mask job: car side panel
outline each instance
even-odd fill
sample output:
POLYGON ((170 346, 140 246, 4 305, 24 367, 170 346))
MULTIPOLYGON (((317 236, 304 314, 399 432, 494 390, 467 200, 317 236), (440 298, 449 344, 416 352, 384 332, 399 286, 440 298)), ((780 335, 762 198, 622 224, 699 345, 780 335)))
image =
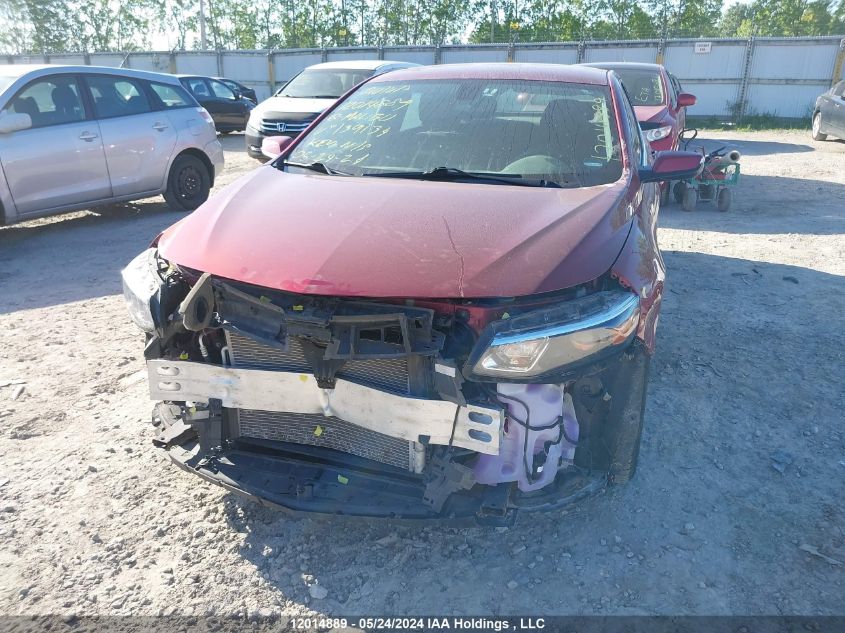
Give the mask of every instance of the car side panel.
POLYGON ((160 111, 101 120, 100 125, 112 185, 113 195, 118 196, 159 190, 163 189, 166 176, 165 170, 176 144, 178 134, 164 112, 160 111))

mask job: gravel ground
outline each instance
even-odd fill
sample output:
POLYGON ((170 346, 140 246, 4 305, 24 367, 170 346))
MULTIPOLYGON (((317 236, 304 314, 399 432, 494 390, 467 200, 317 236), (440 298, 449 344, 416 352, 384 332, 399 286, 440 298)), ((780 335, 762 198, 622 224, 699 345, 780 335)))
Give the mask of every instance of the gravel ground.
MULTIPOLYGON (((686 214, 674 204, 661 212, 660 240, 668 266, 668 282, 650 385, 640 469, 635 480, 564 512, 523 516, 515 528, 494 530, 341 519, 292 518, 241 499, 172 467, 162 452, 153 448, 139 334, 126 316, 117 272, 159 231, 179 218, 159 198, 99 213, 83 212, 0 229, 0 414, 0 614, 327 614, 521 614, 845 614, 845 446, 842 331, 845 303, 845 142, 813 143, 805 132, 710 133, 742 150, 744 174, 731 212, 721 215, 710 204, 686 214)), ((255 167, 242 151, 241 136, 225 138, 227 166, 218 186, 255 167)))

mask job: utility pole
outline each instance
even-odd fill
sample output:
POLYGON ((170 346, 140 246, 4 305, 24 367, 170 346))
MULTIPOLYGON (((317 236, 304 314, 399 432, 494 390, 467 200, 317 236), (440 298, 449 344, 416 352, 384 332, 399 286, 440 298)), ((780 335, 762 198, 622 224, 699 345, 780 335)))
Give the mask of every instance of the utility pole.
POLYGON ((496 4, 496 0, 491 0, 491 6, 490 17, 491 21, 490 26, 490 44, 494 43, 494 33, 496 18, 497 8, 496 4))
POLYGON ((200 35, 200 50, 207 50, 206 20, 205 19, 205 0, 199 0, 199 13, 200 35))

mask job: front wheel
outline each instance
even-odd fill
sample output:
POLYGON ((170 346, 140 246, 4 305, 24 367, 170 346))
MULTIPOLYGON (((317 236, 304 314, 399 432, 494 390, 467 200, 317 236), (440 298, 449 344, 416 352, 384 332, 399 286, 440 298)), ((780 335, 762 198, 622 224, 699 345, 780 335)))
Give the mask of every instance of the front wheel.
POLYGON ((827 140, 827 134, 821 132, 821 117, 820 112, 816 112, 813 118, 812 125, 812 139, 819 141, 823 141, 827 140))
POLYGON ((687 188, 685 182, 676 182, 672 188, 673 196, 677 204, 683 204, 684 194, 687 188))
POLYGON ((177 157, 172 166, 168 178, 168 182, 164 197, 167 202, 178 210, 193 211, 208 199, 211 185, 211 178, 208 169, 201 159, 187 154, 177 157))
POLYGON ((687 187, 683 197, 682 206, 683 210, 687 212, 691 212, 695 210, 697 203, 697 193, 695 189, 691 187, 687 187))
POLYGON ((720 212, 726 212, 730 209, 732 201, 732 191, 728 188, 723 188, 718 192, 717 203, 717 207, 720 212))

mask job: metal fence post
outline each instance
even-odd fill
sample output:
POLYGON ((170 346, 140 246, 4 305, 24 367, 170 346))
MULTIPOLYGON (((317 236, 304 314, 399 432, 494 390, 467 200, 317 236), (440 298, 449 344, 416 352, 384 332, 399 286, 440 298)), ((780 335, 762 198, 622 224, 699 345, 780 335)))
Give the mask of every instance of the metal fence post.
POLYGON ((328 61, 328 51, 325 47, 321 49, 321 62, 324 63, 328 61))
POLYGON ((442 50, 440 44, 436 44, 434 50, 434 64, 437 65, 442 63, 442 50))
POLYGON ((842 76, 843 65, 845 65, 845 37, 840 41, 840 45, 835 60, 831 81, 831 85, 836 84, 842 76))
POLYGON ((747 108, 746 100, 755 44, 755 39, 752 35, 747 42, 743 70, 736 107, 735 115, 737 124, 741 123, 745 116, 747 108))
POLYGON ((586 45, 584 40, 578 41, 577 54, 576 63, 583 63, 585 59, 585 51, 586 45))
POLYGON ((665 53, 666 41, 662 36, 658 43, 657 53, 656 56, 655 63, 663 65, 665 57, 665 53))
POLYGON ((169 54, 169 72, 172 74, 177 74, 177 57, 175 52, 171 51, 169 54))
POLYGON ((379 60, 384 60, 384 48, 383 46, 379 46, 377 55, 379 60))
POLYGON ((268 52, 267 59, 267 64, 268 76, 270 91, 271 95, 275 93, 275 57, 274 50, 272 49, 268 52))
POLYGON ((220 78, 224 76, 224 72, 223 55, 222 51, 218 48, 216 52, 217 74, 220 78))
POLYGON ((84 65, 91 65, 91 62, 90 53, 86 51, 83 55, 83 59, 84 65))

